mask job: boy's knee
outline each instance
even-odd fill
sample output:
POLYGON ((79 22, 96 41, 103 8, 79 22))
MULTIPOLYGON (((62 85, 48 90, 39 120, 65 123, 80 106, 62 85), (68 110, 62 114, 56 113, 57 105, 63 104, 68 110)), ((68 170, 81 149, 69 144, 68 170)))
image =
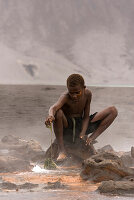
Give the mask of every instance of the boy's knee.
POLYGON ((57 119, 64 117, 63 116, 63 111, 60 109, 56 112, 55 117, 57 119))
POLYGON ((112 113, 112 115, 116 118, 118 114, 118 111, 115 106, 112 106, 108 109, 110 109, 110 113, 112 113))

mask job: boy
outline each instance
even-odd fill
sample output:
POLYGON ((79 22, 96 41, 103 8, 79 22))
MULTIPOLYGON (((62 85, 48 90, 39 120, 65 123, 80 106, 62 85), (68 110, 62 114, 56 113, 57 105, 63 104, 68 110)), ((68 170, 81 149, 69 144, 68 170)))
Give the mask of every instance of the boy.
POLYGON ((94 113, 94 114, 89 116, 90 110, 90 106, 92 95, 91 91, 86 88, 83 77, 81 75, 77 74, 73 74, 68 77, 67 82, 67 87, 68 91, 61 95, 57 102, 53 105, 51 106, 49 110, 49 114, 45 122, 46 126, 49 126, 53 121, 53 125, 56 138, 58 145, 59 151, 59 155, 57 159, 57 161, 65 160, 66 156, 66 150, 65 152, 63 137, 68 128, 73 127, 72 123, 72 119, 74 119, 76 123, 76 129, 78 125, 79 127, 79 133, 80 134, 76 135, 82 139, 85 139, 85 136, 91 133, 90 137, 86 137, 86 145, 90 145, 103 131, 107 129, 117 116, 117 110, 114 106, 110 107, 109 107, 98 113, 94 113))

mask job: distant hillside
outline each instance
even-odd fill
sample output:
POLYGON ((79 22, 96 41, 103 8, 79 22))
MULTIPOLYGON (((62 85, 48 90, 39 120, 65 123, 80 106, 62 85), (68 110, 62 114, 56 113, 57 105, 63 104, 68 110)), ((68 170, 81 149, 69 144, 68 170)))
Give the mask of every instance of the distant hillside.
POLYGON ((5 46, 1 43, 0 46, 0 58, 1 56, 0 63, 0 83, 5 84, 48 84, 52 85, 56 84, 60 85, 62 84, 66 85, 66 78, 71 74, 69 73, 74 73, 78 68, 72 63, 70 62, 61 55, 59 55, 48 48, 45 47, 41 52, 41 47, 37 50, 40 55, 41 56, 27 55, 29 56, 24 55, 20 52, 12 49, 5 46))
POLYGON ((99 0, 37 0, 0 0, 0 55, 2 59, 0 59, 0 83, 24 83, 65 84, 64 79, 71 73, 82 73, 85 78, 88 85, 93 84, 102 84, 109 85, 113 84, 130 85, 134 85, 133 72, 134 74, 134 41, 133 37, 134 33, 133 23, 134 15, 134 0, 99 0))

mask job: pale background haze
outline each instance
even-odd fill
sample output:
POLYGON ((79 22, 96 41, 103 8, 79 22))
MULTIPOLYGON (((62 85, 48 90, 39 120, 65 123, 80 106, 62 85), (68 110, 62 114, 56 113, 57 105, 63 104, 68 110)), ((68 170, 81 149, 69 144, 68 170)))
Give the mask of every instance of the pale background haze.
POLYGON ((56 85, 66 85, 66 78, 72 73, 81 73, 85 79, 86 84, 93 93, 93 101, 91 107, 91 112, 100 111, 108 106, 115 105, 119 111, 119 115, 115 122, 98 140, 98 146, 110 144, 117 150, 129 150, 134 143, 134 88, 134 28, 133 24, 134 18, 134 0, 22 0, 0 0, 0 95, 0 120, 1 118, 0 129, 1 137, 8 134, 13 134, 28 139, 30 138, 38 140, 45 149, 49 144, 50 140, 48 131, 44 125, 44 120, 48 112, 49 106, 57 100, 61 92, 65 91, 65 87, 56 85), (26 86, 14 85, 16 84, 23 84, 26 86), (42 84, 42 86, 37 87, 37 85, 42 84))
POLYGON ((17 83, 24 84, 28 83, 33 84, 41 83, 44 84, 56 84, 65 85, 65 80, 68 75, 75 72, 82 73, 88 85, 134 85, 134 80, 133 76, 134 72, 134 38, 133 40, 134 30, 133 22, 134 16, 134 0, 63 0, 9 0, 0 0, 0 79, 0 83, 13 84, 17 83))

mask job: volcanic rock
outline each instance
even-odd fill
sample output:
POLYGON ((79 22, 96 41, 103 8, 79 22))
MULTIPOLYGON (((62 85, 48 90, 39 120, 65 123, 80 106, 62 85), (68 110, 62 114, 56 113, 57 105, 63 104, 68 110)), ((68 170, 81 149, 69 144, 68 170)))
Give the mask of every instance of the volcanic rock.
MULTIPOLYGON (((82 161, 85 159, 89 158, 92 155, 96 154, 96 151, 93 145, 94 144, 88 145, 86 145, 84 140, 77 138, 76 139, 74 143, 71 140, 71 142, 68 140, 69 141, 65 140, 64 139, 64 144, 66 151, 68 155, 68 157, 71 157, 80 159, 82 161)), ((52 144, 52 158, 55 159, 58 157, 58 145, 56 141, 56 139, 52 144)), ((50 158, 51 156, 51 145, 46 152, 45 157, 46 158, 50 158)))
POLYGON ((10 135, 8 136, 3 137, 0 143, 0 172, 6 172, 23 171, 27 171, 31 170, 31 167, 30 162, 37 162, 38 160, 38 163, 44 162, 44 157, 45 153, 42 149, 40 144, 36 141, 32 140, 29 141, 23 140, 15 136, 10 135))
POLYGON ((55 181, 57 182, 49 182, 48 181, 47 186, 46 186, 42 189, 63 189, 67 188, 67 186, 63 184, 59 181, 55 181))
POLYGON ((19 185, 9 182, 3 182, 1 183, 0 184, 0 188, 6 190, 14 190, 18 191, 20 189, 25 189, 29 190, 35 188, 39 187, 38 186, 38 184, 28 183, 29 182, 19 185))
POLYGON ((27 171, 31 170, 30 162, 26 160, 17 158, 15 157, 10 156, 6 155, 7 156, 0 156, 0 173, 9 172, 25 171, 27 171))
POLYGON ((83 162, 83 169, 81 173, 82 178, 91 180, 95 182, 100 182, 109 180, 113 180, 115 181, 120 180, 124 177, 129 176, 133 176, 134 174, 134 170, 129 168, 125 167, 121 159, 114 153, 104 152, 105 153, 100 153, 89 158, 83 162))
POLYGON ((107 152, 114 152, 114 150, 111 145, 105 145, 105 146, 97 150, 98 153, 107 152))
POLYGON ((22 159, 22 158, 26 160, 35 162, 38 161, 43 161, 44 159, 45 152, 43 150, 41 146, 37 141, 33 140, 28 141, 21 139, 18 137, 11 135, 9 135, 2 138, 0 145, 0 151, 3 152, 3 149, 8 151, 8 155, 14 156, 18 158, 22 159))
POLYGON ((111 181, 106 181, 102 182, 100 186, 98 188, 99 192, 102 193, 106 193, 120 195, 134 194, 134 181, 117 181, 109 180, 111 181))
POLYGON ((130 155, 125 154, 120 157, 120 158, 125 166, 128 167, 134 167, 134 158, 130 155))

